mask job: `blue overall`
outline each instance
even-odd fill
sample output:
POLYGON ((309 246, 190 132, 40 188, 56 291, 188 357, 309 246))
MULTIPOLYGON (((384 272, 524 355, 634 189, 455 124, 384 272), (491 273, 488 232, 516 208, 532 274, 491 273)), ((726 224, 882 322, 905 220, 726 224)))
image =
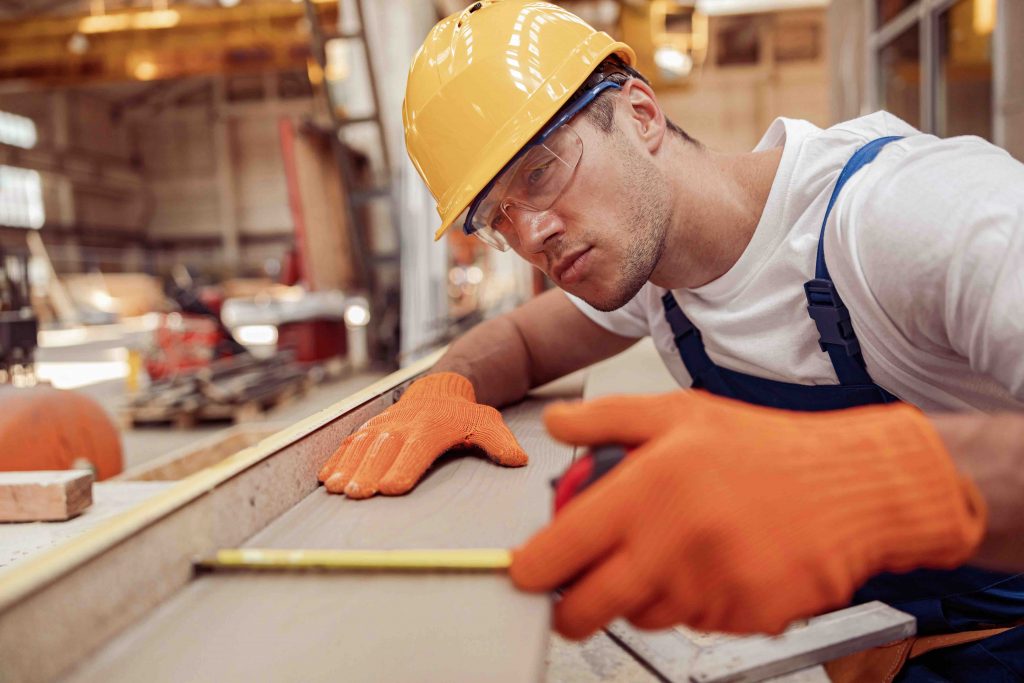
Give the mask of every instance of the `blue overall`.
MULTIPOLYGON (((688 320, 670 291, 661 297, 678 352, 692 379, 692 386, 720 395, 760 405, 800 411, 827 410, 898 401, 896 397, 873 382, 867 370, 849 314, 829 276, 824 255, 824 238, 829 215, 844 184, 860 169, 871 162, 885 145, 899 137, 883 137, 867 143, 853 155, 841 172, 826 209, 817 250, 815 278, 804 284, 809 313, 819 331, 821 351, 828 353, 840 385, 802 385, 769 380, 717 366, 706 353, 700 331, 688 320)), ((1009 575, 967 567, 950 571, 920 570, 900 575, 884 574, 873 578, 858 591, 853 602, 881 600, 917 617, 919 636, 1016 623, 1024 619, 1024 575, 1009 575)), ((1024 681, 1024 625, 974 643, 938 650, 911 660, 896 681, 1024 681)))

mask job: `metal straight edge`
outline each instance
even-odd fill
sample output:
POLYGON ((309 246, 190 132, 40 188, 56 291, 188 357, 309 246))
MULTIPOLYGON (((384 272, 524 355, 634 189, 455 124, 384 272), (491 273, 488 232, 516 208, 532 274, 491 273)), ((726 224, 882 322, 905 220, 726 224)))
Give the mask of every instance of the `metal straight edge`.
POLYGON ((672 629, 657 631, 640 631, 622 619, 609 624, 605 631, 614 641, 633 655, 635 659, 664 683, 690 683, 690 673, 701 649, 678 630, 672 629))
POLYGON ((728 683, 757 681, 802 669, 850 654, 906 638, 916 634, 916 621, 914 617, 877 601, 873 601, 813 618, 807 624, 795 627, 776 637, 762 636, 746 637, 701 649, 690 674, 693 683, 728 683))
POLYGON ((832 683, 825 669, 822 665, 816 665, 812 667, 764 680, 764 683, 832 683))
POLYGON ((0 610, 3 610, 67 572, 93 558, 147 526, 181 508, 288 446, 344 415, 381 396, 428 370, 445 353, 444 347, 422 359, 385 377, 366 388, 229 457, 222 462, 193 474, 160 494, 92 529, 85 533, 22 561, 0 573, 0 610))

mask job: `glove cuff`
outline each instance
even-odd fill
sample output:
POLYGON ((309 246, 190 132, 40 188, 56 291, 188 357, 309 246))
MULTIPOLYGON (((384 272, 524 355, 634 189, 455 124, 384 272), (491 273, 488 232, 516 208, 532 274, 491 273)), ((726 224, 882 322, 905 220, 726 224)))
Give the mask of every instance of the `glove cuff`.
POLYGON ((470 402, 476 402, 474 389, 472 383, 465 377, 455 372, 440 372, 425 376, 412 383, 403 395, 401 399, 410 398, 461 398, 470 402))
POLYGON ((821 480, 815 484, 833 490, 834 513, 822 509, 822 515, 836 515, 835 524, 846 529, 836 537, 846 540, 853 557, 863 560, 861 580, 881 571, 907 571, 920 567, 947 569, 962 565, 975 553, 986 529, 986 508, 982 496, 970 480, 958 472, 939 435, 929 421, 918 409, 904 405, 853 409, 834 413, 827 434, 819 434, 822 448, 836 455, 832 468, 818 469, 821 480), (836 469, 851 468, 845 476, 836 469))

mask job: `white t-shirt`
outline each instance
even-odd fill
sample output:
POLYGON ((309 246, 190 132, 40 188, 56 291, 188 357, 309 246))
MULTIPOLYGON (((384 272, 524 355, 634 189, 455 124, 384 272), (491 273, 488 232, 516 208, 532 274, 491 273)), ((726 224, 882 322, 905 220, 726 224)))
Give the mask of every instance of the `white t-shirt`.
MULTIPOLYGON (((780 118, 774 122, 754 151, 785 147, 762 217, 748 246, 728 273, 700 288, 673 290, 679 305, 702 333, 708 355, 718 366, 782 382, 817 385, 838 383, 828 356, 818 346, 819 333, 808 315, 803 283, 814 276, 817 242, 827 203, 841 169, 857 149, 870 140, 889 135, 908 136, 889 144, 843 187, 826 228, 825 255, 831 277, 849 310, 872 380, 895 395, 926 410, 1024 410, 1024 166, 1001 149, 976 137, 941 139, 921 133, 891 114, 880 112, 823 130, 805 121, 780 118)), ((692 384, 673 342, 660 299, 665 290, 648 283, 621 309, 605 314, 570 296, 584 314, 608 330, 630 337, 651 336, 668 369, 683 387, 692 384)))

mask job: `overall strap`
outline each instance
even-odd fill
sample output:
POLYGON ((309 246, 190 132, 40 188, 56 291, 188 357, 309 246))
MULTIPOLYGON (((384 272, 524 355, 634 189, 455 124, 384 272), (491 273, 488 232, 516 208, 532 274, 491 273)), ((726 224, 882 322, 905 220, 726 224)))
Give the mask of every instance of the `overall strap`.
POLYGON ((710 358, 705 349, 700 332, 682 311, 670 290, 661 297, 668 322, 673 334, 676 347, 684 364, 692 379, 692 387, 703 388, 717 395, 730 397, 734 397, 734 392, 723 380, 718 372, 718 368, 710 358))
POLYGON ((830 277, 825 260, 824 251, 825 232, 829 217, 840 192, 846 183, 857 171, 874 160, 883 147, 892 141, 899 140, 902 136, 889 136, 875 139, 857 150, 841 171, 827 206, 819 237, 815 271, 815 278, 804 284, 809 314, 814 321, 820 334, 819 345, 829 356, 841 385, 861 385, 874 383, 867 371, 847 307, 843 303, 830 277))

